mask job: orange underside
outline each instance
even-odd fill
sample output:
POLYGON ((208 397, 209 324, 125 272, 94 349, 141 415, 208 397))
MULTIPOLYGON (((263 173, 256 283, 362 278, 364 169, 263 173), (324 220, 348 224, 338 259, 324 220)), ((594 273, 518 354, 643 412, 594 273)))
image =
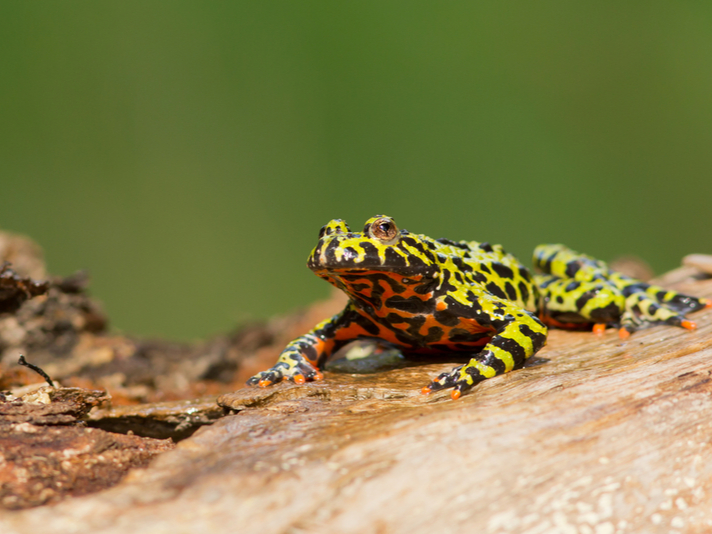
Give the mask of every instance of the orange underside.
MULTIPOLYGON (((449 342, 449 336, 454 327, 474 334, 491 332, 494 336, 494 329, 480 325, 474 321, 461 319, 458 325, 451 327, 443 325, 430 315, 417 332, 423 336, 427 336, 433 327, 439 328, 443 333, 440 339, 432 342, 442 345, 452 345, 453 349, 460 350, 462 345, 466 345, 476 348, 482 347, 488 343, 491 337, 487 337, 471 342, 449 342)), ((422 353, 434 352, 426 347, 415 347, 405 344, 398 339, 394 331, 375 322, 379 329, 378 334, 374 335, 367 332, 359 325, 354 323, 338 331, 337 340, 348 340, 366 337, 377 338, 397 346, 406 347, 412 351, 422 353)), ((394 325, 405 333, 409 325, 405 323, 394 325)), ((398 312, 401 316, 413 318, 412 314, 398 312)))
MULTIPOLYGON (((318 274, 335 285, 343 287, 354 299, 372 302, 375 293, 379 298, 382 305, 394 296, 404 299, 419 299, 425 303, 434 297, 432 293, 422 294, 416 293, 415 289, 422 279, 422 275, 413 275, 405 277, 396 273, 388 273, 388 278, 403 288, 402 292, 397 293, 386 280, 373 277, 384 273, 377 271, 354 271, 345 270, 341 273, 337 271, 319 271, 318 274), (338 275, 358 275, 358 278, 345 280, 338 275)), ((448 341, 450 332, 454 327, 475 334, 495 331, 490 327, 485 327, 473 320, 461 319, 457 325, 447 326, 440 323, 432 316, 427 316, 417 333, 421 336, 427 336, 433 327, 440 329, 443 333, 440 339, 432 342, 443 345, 452 345, 454 349, 456 343, 448 341)), ((378 338, 397 346, 407 347, 413 351, 412 346, 402 343, 391 329, 379 324, 365 313, 364 317, 378 326, 379 331, 376 335, 368 333, 360 326, 355 323, 338 331, 336 339, 343 340, 356 339, 360 337, 371 337, 378 338)), ((376 311, 377 316, 384 320, 389 314, 394 313, 406 319, 412 319, 420 315, 383 306, 376 311)), ((458 345, 466 344, 476 348, 485 345, 490 339, 484 338, 470 343, 457 342, 458 345)), ((404 323, 391 325, 405 333, 410 324, 404 323)), ((446 306, 440 301, 435 309, 442 311, 446 306)), ((427 346, 415 350, 419 352, 428 353, 427 346)))
POLYGON ((593 323, 564 323, 545 315, 540 315, 539 318, 548 326, 552 326, 557 328, 573 330, 590 330, 593 323))

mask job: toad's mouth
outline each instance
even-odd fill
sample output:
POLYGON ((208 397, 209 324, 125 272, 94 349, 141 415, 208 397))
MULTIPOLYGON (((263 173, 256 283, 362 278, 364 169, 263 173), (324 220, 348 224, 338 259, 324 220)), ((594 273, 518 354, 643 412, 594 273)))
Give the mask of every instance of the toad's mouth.
POLYGON ((319 276, 344 276, 354 275, 365 276, 381 274, 386 274, 404 277, 422 277, 433 278, 437 277, 437 269, 433 268, 424 269, 420 266, 415 266, 409 267, 384 265, 374 266, 361 266, 357 267, 340 265, 336 266, 324 265, 311 265, 310 263, 309 267, 313 272, 319 276))

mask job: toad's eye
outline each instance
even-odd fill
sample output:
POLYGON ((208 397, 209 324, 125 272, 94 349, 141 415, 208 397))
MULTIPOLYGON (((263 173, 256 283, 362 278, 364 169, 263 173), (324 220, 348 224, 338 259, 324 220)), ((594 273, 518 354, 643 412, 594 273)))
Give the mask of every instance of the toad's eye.
POLYGON ((398 230, 395 224, 391 219, 384 218, 376 220, 372 223, 370 228, 373 236, 374 237, 382 241, 389 241, 395 238, 398 233, 398 230))

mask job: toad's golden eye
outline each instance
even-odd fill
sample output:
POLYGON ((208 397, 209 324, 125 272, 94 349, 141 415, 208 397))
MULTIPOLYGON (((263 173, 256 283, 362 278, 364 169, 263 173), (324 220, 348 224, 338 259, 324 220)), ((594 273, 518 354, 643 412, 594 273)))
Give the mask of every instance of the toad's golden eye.
POLYGON ((372 236, 382 241, 389 241, 395 238, 399 232, 394 221, 388 218, 383 218, 375 221, 371 224, 370 229, 372 236))

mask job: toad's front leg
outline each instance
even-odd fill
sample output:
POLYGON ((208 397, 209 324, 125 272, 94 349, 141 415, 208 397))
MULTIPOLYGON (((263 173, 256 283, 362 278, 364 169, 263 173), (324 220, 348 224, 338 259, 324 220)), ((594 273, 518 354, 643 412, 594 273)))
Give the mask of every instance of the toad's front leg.
POLYGON ((423 389, 423 393, 446 388, 453 388, 451 395, 455 401, 465 392, 481 381, 510 371, 521 367, 527 359, 534 354, 544 345, 547 335, 547 328, 538 318, 523 310, 518 309, 491 323, 497 332, 482 351, 474 356, 467 364, 456 367, 450 372, 444 372, 423 389))
POLYGON ((302 384, 308 381, 322 380, 323 376, 320 370, 331 355, 343 346, 357 337, 360 332, 358 326, 353 308, 350 304, 341 312, 333 317, 318 324, 308 333, 290 342, 281 353, 276 364, 268 370, 260 372, 247 381, 248 385, 265 387, 288 379, 297 384, 302 384))

